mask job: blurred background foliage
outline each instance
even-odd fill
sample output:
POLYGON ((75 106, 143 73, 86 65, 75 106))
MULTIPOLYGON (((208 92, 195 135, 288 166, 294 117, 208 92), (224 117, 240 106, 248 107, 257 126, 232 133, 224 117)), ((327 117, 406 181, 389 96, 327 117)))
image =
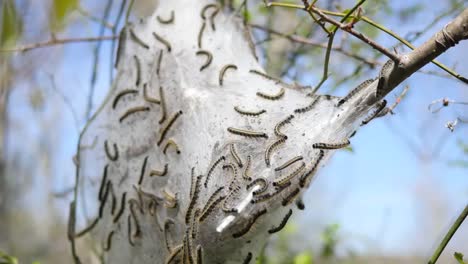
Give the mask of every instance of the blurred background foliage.
MULTIPOLYGON (((427 112, 427 105, 438 98, 449 97, 459 102, 468 102, 467 87, 433 66, 428 66, 405 83, 411 90, 398 108, 396 115, 377 122, 357 136, 352 147, 337 154, 332 162, 322 171, 305 198, 307 210, 304 214, 295 216, 279 234, 273 236, 257 263, 273 264, 362 263, 425 263, 431 251, 460 210, 468 202, 468 130, 462 122, 450 133, 444 125, 456 118, 468 120, 467 106, 454 104, 436 113, 427 112)), ((66 234, 67 208, 74 181, 73 159, 79 132, 108 91, 114 72, 112 67, 116 45, 115 41, 90 42, 68 45, 48 45, 44 48, 20 52, 4 51, 33 44, 73 38, 116 36, 125 22, 124 15, 131 1, 123 0, 92 1, 88 0, 1 0, 0 5, 0 206, 0 263, 71 263, 66 234)), ((231 5, 251 27, 261 62, 270 74, 282 77, 289 81, 313 86, 320 80, 327 37, 305 12, 280 8, 265 8, 262 1, 252 0, 243 5, 244 1, 236 0, 231 5), (293 42, 283 36, 293 35, 310 40, 311 44, 293 42)), ((466 7, 466 1, 372 0, 363 5, 363 14, 392 29, 417 46, 466 7)), ((342 95, 362 80, 375 76, 385 58, 373 49, 348 35, 338 31, 330 64, 331 75, 320 92, 342 95)), ((465 223, 451 242, 440 263, 464 263, 462 252, 468 253, 468 228, 465 223)), ((468 44, 464 43, 439 59, 467 76, 468 44)), ((389 48, 393 47, 400 53, 408 51, 400 43, 376 28, 360 22, 354 27, 389 48)), ((157 0, 137 0, 130 13, 130 21, 149 15, 157 5, 157 0)), ((316 5, 333 11, 344 12, 356 2, 351 0, 319 0, 316 5)), ((300 4, 299 0, 283 1, 300 4)), ((229 1, 219 1, 229 6, 229 1)))

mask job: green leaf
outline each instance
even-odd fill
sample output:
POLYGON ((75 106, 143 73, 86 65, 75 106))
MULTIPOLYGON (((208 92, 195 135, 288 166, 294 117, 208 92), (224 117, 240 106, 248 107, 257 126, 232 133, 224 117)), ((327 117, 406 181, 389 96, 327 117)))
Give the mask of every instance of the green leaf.
POLYGON ((50 23, 50 27, 52 32, 56 32, 60 31, 64 28, 67 16, 70 12, 77 8, 78 4, 78 0, 53 0, 52 9, 51 7, 50 23))
POLYGON ((462 253, 456 252, 454 254, 455 259, 457 260, 459 264, 468 264, 464 261, 463 257, 464 259, 464 255, 462 253))
POLYGON ((0 250, 0 263, 3 264, 18 264, 18 262, 17 258, 10 256, 9 255, 5 253, 0 250))
POLYGON ((313 264, 313 257, 311 253, 309 252, 303 252, 294 257, 293 263, 296 264, 313 264))
POLYGON ((12 46, 21 35, 23 25, 21 17, 18 14, 13 0, 6 0, 0 8, 1 8, 0 40, 0 47, 4 47, 7 45, 12 44, 12 46))

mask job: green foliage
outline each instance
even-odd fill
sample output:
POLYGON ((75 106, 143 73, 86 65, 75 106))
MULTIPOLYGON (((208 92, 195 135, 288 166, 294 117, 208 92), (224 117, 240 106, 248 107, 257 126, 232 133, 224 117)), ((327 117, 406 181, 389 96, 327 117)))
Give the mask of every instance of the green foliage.
POLYGON ((462 253, 456 252, 454 253, 454 257, 458 262, 460 264, 468 264, 467 262, 465 262, 463 258, 464 258, 464 255, 462 253))
POLYGON ((335 251, 338 240, 337 234, 339 229, 339 225, 337 224, 332 224, 328 226, 327 226, 323 232, 322 231, 321 237, 323 244, 323 246, 321 252, 321 256, 325 258, 327 258, 331 257, 335 255, 335 251))
POLYGON ((18 264, 18 259, 5 253, 0 250, 0 264, 18 264))
POLYGON ((61 31, 64 27, 66 23, 66 19, 68 14, 72 11, 78 7, 78 0, 53 0, 52 7, 50 10, 51 14, 50 15, 50 28, 52 32, 56 32, 61 31))
POLYGON ((305 251, 295 256, 293 262, 295 264, 313 264, 313 258, 312 253, 305 251))
POLYGON ((0 40, 0 47, 3 47, 9 44, 9 43, 14 44, 21 34, 23 26, 22 20, 17 11, 13 0, 7 0, 1 4, 1 9, 0 40))

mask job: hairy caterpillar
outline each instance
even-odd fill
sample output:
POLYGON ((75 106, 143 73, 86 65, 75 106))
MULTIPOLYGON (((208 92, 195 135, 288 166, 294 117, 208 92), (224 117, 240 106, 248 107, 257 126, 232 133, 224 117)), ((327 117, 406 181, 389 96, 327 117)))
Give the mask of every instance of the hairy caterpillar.
POLYGON ((143 161, 142 168, 141 166, 140 176, 138 181, 138 185, 141 185, 142 182, 145 174, 146 166, 148 159, 149 156, 146 156, 143 161))
POLYGON ((112 231, 108 234, 107 238, 106 242, 107 241, 105 246, 103 246, 103 250, 105 251, 109 251, 111 248, 111 241, 114 234, 114 231, 112 231))
POLYGON ((249 264, 251 260, 253 255, 251 254, 253 253, 249 252, 248 253, 244 260, 243 259, 243 264, 249 264))
POLYGON ((375 95, 376 95, 377 98, 380 98, 382 95, 384 87, 383 87, 385 83, 385 75, 389 74, 393 69, 394 68, 394 64, 393 60, 387 60, 385 64, 382 67, 379 73, 378 79, 378 83, 375 95))
POLYGON ((171 52, 171 46, 169 42, 165 39, 159 35, 154 32, 152 32, 153 36, 162 44, 165 46, 168 52, 171 52))
POLYGON ((267 209, 265 208, 262 209, 258 211, 253 214, 251 219, 250 219, 248 224, 242 229, 235 233, 232 234, 233 238, 238 238, 246 234, 250 231, 252 227, 255 223, 260 217, 261 216, 267 213, 267 209))
POLYGON ((166 219, 164 223, 164 236, 167 250, 170 252, 172 251, 172 244, 169 238, 169 226, 171 225, 175 225, 175 222, 171 219, 166 219))
POLYGON ((276 125, 275 124, 274 132, 276 136, 281 137, 286 137, 286 135, 282 133, 281 133, 280 129, 286 124, 291 122, 291 120, 296 116, 292 115, 289 115, 288 117, 281 121, 276 125))
POLYGON ((163 87, 161 85, 159 89, 160 97, 161 113, 161 117, 159 121, 159 124, 161 124, 165 121, 166 117, 167 110, 166 107, 166 103, 164 93, 163 87))
MULTIPOLYGON (((238 194, 240 187, 237 187, 231 191, 224 200, 222 207, 222 211, 226 213, 236 213, 238 212, 236 208, 232 207, 229 208, 227 205, 227 204, 234 195, 238 194)), ((229 189, 231 190, 231 186, 229 189)))
POLYGON ((244 180, 250 181, 251 179, 251 178, 248 172, 249 171, 251 166, 251 162, 252 156, 250 155, 248 155, 246 165, 245 167, 242 175, 244 180))
POLYGON ((197 245, 196 250, 196 264, 202 264, 203 262, 203 250, 201 246, 202 245, 197 245))
POLYGON ((202 49, 200 48, 202 48, 202 43, 203 35, 206 25, 206 24, 204 21, 203 23, 198 34, 198 48, 202 49))
POLYGON ((163 193, 165 200, 164 206, 168 208, 175 208, 177 205, 177 200, 176 195, 169 191, 170 190, 164 189, 163 188, 163 193))
POLYGON ((181 153, 179 147, 176 142, 173 139, 169 139, 166 143, 165 147, 163 149, 163 153, 166 154, 166 152, 169 147, 169 146, 173 146, 175 149, 177 154, 180 154, 181 153))
POLYGON ((163 54, 164 51, 161 49, 159 52, 157 61, 157 65, 156 72, 157 76, 160 76, 161 64, 162 64, 163 54))
POLYGON ((274 83, 279 83, 283 82, 279 79, 268 75, 257 70, 252 69, 250 70, 249 71, 249 72, 263 77, 267 79, 276 82, 274 83))
POLYGON ((193 196, 190 201, 185 216, 185 224, 189 224, 189 220, 192 215, 192 211, 196 203, 199 196, 200 188, 200 183, 202 176, 203 175, 198 175, 196 181, 193 196))
POLYGON ((230 152, 233 157, 235 160, 238 166, 241 168, 243 167, 243 164, 241 159, 237 153, 236 148, 235 150, 235 146, 234 144, 230 144, 230 152))
POLYGON ((182 115, 183 112, 180 110, 177 112, 172 116, 170 118, 168 121, 168 122, 162 129, 159 139, 157 143, 158 147, 161 144, 164 139, 165 136, 171 127, 180 115, 182 115))
POLYGON ((283 137, 269 145, 266 150, 265 153, 264 157, 266 165, 269 167, 270 165, 270 159, 272 151, 281 144, 282 144, 286 141, 287 137, 285 137, 287 136, 283 137))
POLYGON ((135 107, 131 108, 124 113, 120 118, 119 120, 120 124, 122 122, 128 117, 133 114, 140 112, 146 112, 150 110, 150 108, 145 106, 138 106, 140 107, 135 107))
POLYGON ((267 134, 262 132, 258 132, 247 130, 246 130, 230 127, 227 128, 228 132, 229 132, 233 134, 248 137, 262 137, 267 139, 268 137, 268 135, 267 134))
POLYGON ((350 143, 351 142, 347 139, 344 140, 340 142, 334 143, 315 143, 311 146, 314 148, 319 149, 338 149, 343 148, 349 145, 350 143))
POLYGON ((183 244, 179 244, 172 250, 170 254, 166 259, 165 263, 168 264, 173 263, 173 262, 176 258, 182 251, 183 247, 183 244))
POLYGON ((253 116, 258 116, 262 114, 268 112, 264 109, 257 111, 253 112, 255 111, 249 111, 243 110, 237 106, 236 107, 235 105, 234 110, 237 112, 242 115, 253 116))
POLYGON ((282 98, 285 92, 285 88, 284 90, 283 86, 277 94, 271 95, 261 92, 257 92, 256 95, 262 98, 269 100, 278 100, 282 98))
POLYGON ((211 52, 204 50, 200 50, 196 52, 196 55, 202 55, 206 56, 206 61, 200 68, 200 72, 202 71, 210 65, 212 61, 213 57, 211 53, 211 52))
POLYGON ((132 28, 130 30, 130 35, 133 40, 142 47, 146 49, 149 49, 149 45, 144 42, 143 40, 136 35, 132 28))
POLYGON ((93 221, 93 222, 81 231, 77 232, 74 236, 74 238, 78 238, 83 236, 87 233, 89 232, 95 227, 99 220, 99 217, 96 217, 93 221))
POLYGON ((275 233, 279 231, 284 227, 291 216, 292 214, 292 209, 289 209, 288 213, 286 214, 280 223, 279 226, 275 227, 272 228, 268 230, 268 233, 271 234, 275 233))
POLYGON ((349 92, 346 96, 341 99, 337 104, 338 107, 345 103, 346 102, 355 95, 368 86, 375 80, 373 79, 369 79, 367 80, 366 80, 360 84, 355 88, 349 92))
POLYGON ((376 107, 374 111, 367 117, 362 121, 361 126, 368 124, 368 123, 376 117, 377 117, 380 112, 384 109, 388 101, 384 100, 380 102, 379 102, 376 107))
POLYGON ((226 64, 228 65, 223 66, 220 71, 219 74, 219 85, 222 86, 223 84, 223 79, 225 74, 228 69, 232 69, 236 70, 238 69, 236 65, 232 64, 226 64))
POLYGON ((284 190, 291 185, 291 182, 287 182, 286 184, 278 187, 275 192, 271 193, 267 193, 262 195, 255 196, 251 201, 252 205, 253 204, 266 201, 274 197, 279 194, 284 190))
POLYGON ((148 94, 147 88, 147 84, 146 82, 143 86, 143 94, 144 100, 150 103, 159 104, 161 103, 160 100, 155 99, 150 97, 148 94))
POLYGON ((275 167, 275 171, 280 171, 288 167, 296 162, 303 160, 303 157, 301 156, 297 156, 287 161, 283 164, 276 168, 275 167))
POLYGON ((288 175, 273 182, 273 186, 280 186, 284 185, 288 182, 289 182, 297 175, 302 172, 305 168, 305 164, 303 161, 302 164, 296 169, 288 175))
POLYGON ((135 62, 136 70, 136 76, 135 85, 138 87, 140 83, 141 79, 141 63, 139 59, 135 54, 133 57, 135 62))
POLYGON ((106 164, 103 171, 103 175, 101 179, 100 190, 99 188, 98 196, 98 200, 102 202, 104 198, 103 195, 105 185, 106 187, 107 179, 107 173, 109 164, 106 164))
POLYGON ((299 184, 301 188, 303 188, 310 177, 314 175, 317 169, 320 162, 324 156, 324 151, 322 150, 320 150, 319 154, 316 159, 315 162, 310 170, 306 172, 300 177, 299 184))
POLYGON ((204 183, 205 188, 207 187, 208 183, 209 180, 212 173, 216 167, 221 161, 225 161, 225 156, 221 156, 218 160, 215 161, 208 171, 207 176, 204 183))
MULTIPOLYGON (((202 222, 207 218, 218 204, 223 201, 226 197, 225 195, 222 195, 220 196, 212 201, 213 202, 208 202, 203 209, 201 214, 199 218, 199 221, 202 222)), ((214 198, 214 195, 213 196, 214 198)))
POLYGON ((304 113, 311 110, 318 101, 319 99, 319 97, 316 97, 310 104, 305 107, 296 109, 293 111, 296 113, 304 113))
POLYGON ((137 94, 138 92, 138 90, 132 89, 127 89, 123 90, 115 96, 114 100, 113 101, 112 108, 115 109, 121 97, 122 97, 129 94, 137 94))
POLYGON ((282 206, 285 206, 289 204, 296 198, 300 191, 300 188, 297 188, 295 189, 283 199, 282 204, 282 206))
POLYGON ((164 19, 159 16, 159 15, 156 17, 159 23, 164 24, 170 24, 174 23, 175 18, 175 14, 174 10, 171 10, 170 17, 168 19, 164 19))
POLYGON ((123 213, 125 209, 126 201, 126 194, 128 193, 124 192, 121 199, 121 205, 119 210, 113 220, 114 223, 117 223, 119 219, 123 213))
POLYGON ((218 5, 214 4, 209 4, 205 6, 204 6, 202 10, 201 11, 201 16, 203 20, 206 20, 206 14, 205 16, 206 11, 210 8, 215 8, 215 9, 211 15, 210 17, 212 30, 215 31, 216 29, 214 22, 214 19, 217 14, 218 14, 219 10, 220 10, 218 5))

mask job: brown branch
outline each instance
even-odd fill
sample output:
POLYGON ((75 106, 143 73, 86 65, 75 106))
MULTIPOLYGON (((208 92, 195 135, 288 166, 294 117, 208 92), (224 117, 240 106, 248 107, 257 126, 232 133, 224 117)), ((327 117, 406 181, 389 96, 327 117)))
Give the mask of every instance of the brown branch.
MULTIPOLYGON (((328 45, 325 43, 318 42, 311 39, 305 38, 301 36, 292 34, 286 34, 264 26, 256 24, 250 24, 251 27, 288 39, 290 42, 298 43, 322 48, 327 49, 328 45)), ((345 50, 340 46, 332 47, 331 49, 344 55, 357 60, 363 62, 372 68, 380 65, 377 61, 371 60, 345 50)))
POLYGON ((49 47, 59 45, 76 43, 85 42, 89 42, 102 41, 113 40, 118 38, 118 36, 105 36, 101 37, 93 37, 79 38, 51 39, 47 41, 43 42, 28 44, 10 49, 6 49, 0 50, 0 52, 26 52, 35 49, 49 47))
POLYGON ((366 43, 372 47, 385 55, 395 62, 399 62, 399 57, 395 54, 382 46, 363 34, 353 29, 353 28, 346 24, 341 23, 325 14, 319 9, 313 6, 309 6, 310 10, 317 14, 321 17, 321 19, 331 24, 332 24, 356 37, 366 43))

